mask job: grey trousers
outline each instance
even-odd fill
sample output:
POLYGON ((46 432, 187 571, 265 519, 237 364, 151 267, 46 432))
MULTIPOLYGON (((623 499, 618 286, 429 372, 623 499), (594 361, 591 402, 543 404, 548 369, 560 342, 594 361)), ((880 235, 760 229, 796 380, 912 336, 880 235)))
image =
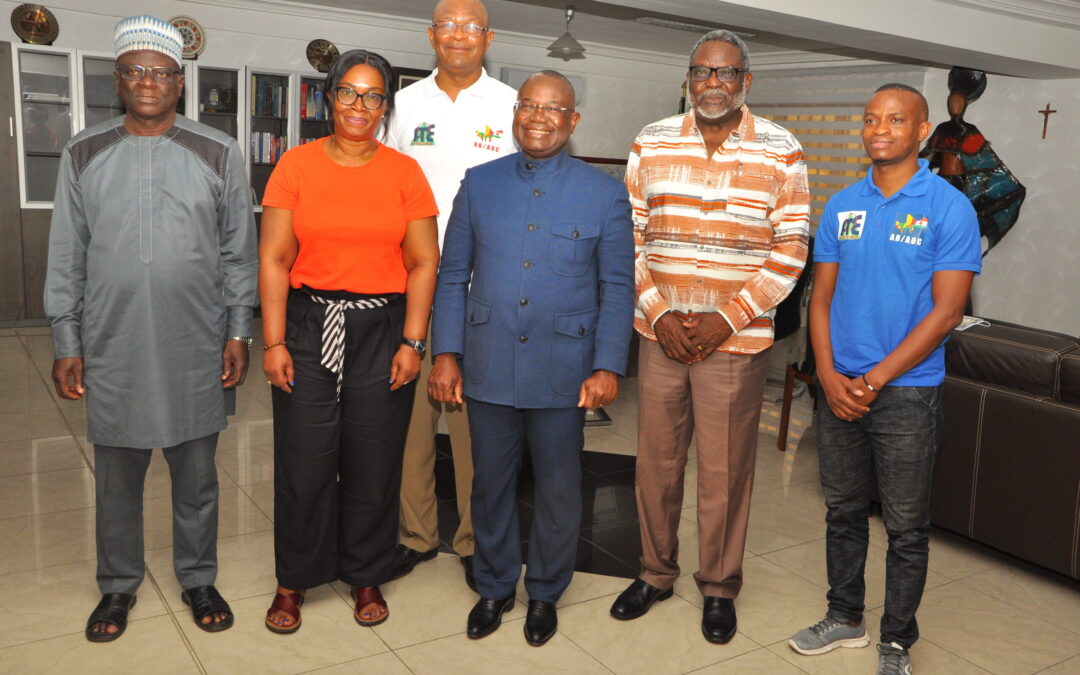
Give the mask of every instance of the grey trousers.
MULTIPOLYGON (((143 528, 143 486, 153 450, 95 445, 97 577, 100 593, 135 593, 145 575, 143 528)), ((217 571, 218 483, 214 458, 219 434, 215 433, 162 450, 170 469, 173 519, 173 549, 174 571, 183 589, 214 584, 217 571)))

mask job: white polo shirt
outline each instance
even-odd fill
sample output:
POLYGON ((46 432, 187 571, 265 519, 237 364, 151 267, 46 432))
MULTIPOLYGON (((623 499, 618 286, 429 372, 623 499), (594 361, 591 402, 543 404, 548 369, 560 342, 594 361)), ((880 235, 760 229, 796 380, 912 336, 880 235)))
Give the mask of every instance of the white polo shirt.
POLYGON ((437 86, 435 79, 436 72, 396 93, 394 112, 388 130, 385 144, 415 158, 420 165, 434 193, 439 211, 438 222, 440 249, 455 196, 467 169, 517 151, 512 135, 513 107, 518 94, 513 88, 491 77, 483 69, 479 80, 459 93, 455 102, 437 86))

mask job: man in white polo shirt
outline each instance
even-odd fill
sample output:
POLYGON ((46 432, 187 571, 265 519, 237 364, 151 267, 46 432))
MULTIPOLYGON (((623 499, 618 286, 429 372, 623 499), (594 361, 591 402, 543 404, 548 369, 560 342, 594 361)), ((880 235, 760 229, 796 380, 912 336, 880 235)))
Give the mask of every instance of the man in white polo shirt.
MULTIPOLYGON (((483 57, 494 35, 488 26, 488 12, 479 0, 441 0, 435 8, 428 36, 437 58, 437 69, 428 77, 396 93, 395 113, 387 131, 386 144, 418 160, 435 194, 439 210, 438 225, 441 246, 455 195, 467 169, 516 151, 511 131, 517 91, 487 75, 483 67, 483 57)), ((407 575, 418 563, 435 557, 439 548, 438 507, 435 491, 435 435, 440 416, 445 412, 451 440, 459 524, 451 545, 462 560, 468 585, 474 588, 472 569, 474 538, 470 508, 473 472, 468 422, 463 405, 443 404, 427 396, 427 382, 432 366, 430 358, 423 358, 405 452, 401 493, 400 542, 395 552, 394 577, 407 575)))

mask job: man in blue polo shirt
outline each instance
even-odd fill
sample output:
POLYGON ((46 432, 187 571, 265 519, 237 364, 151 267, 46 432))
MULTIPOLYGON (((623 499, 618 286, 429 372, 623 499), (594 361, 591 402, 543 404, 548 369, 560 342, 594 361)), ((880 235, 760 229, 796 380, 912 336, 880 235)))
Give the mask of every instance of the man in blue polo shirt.
POLYGON ((862 139, 872 165, 864 179, 831 197, 823 213, 815 245, 814 285, 810 305, 810 330, 820 384, 828 405, 819 406, 817 424, 820 470, 827 508, 828 613, 822 621, 793 635, 788 644, 800 654, 822 654, 838 647, 864 647, 869 643, 863 619, 871 470, 875 471, 889 540, 884 611, 880 625, 879 673, 910 674, 909 649, 919 636, 915 615, 924 589, 928 556, 930 487, 942 421, 942 384, 944 377, 944 339, 961 320, 973 277, 981 268, 979 229, 974 209, 960 192, 929 171, 926 160, 918 160, 919 145, 931 131, 925 97, 907 85, 887 84, 878 89, 865 107, 862 139))

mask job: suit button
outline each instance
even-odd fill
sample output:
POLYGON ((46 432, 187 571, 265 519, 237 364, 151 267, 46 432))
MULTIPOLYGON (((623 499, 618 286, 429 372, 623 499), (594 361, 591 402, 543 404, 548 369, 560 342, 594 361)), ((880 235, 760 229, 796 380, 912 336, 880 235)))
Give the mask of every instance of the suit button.
POLYGON ((524 261, 523 264, 523 268, 527 269, 531 268, 532 264, 530 261, 524 261))
POLYGON ((519 342, 524 344, 528 342, 528 337, 526 336, 522 336, 519 338, 519 342))
POLYGON ((538 197, 543 195, 543 191, 539 189, 534 189, 533 192, 533 196, 534 196, 538 197))
POLYGON ((520 300, 520 304, 521 306, 525 306, 529 304, 530 303, 529 299, 525 298, 521 298, 520 300))
POLYGON ((580 235, 578 230, 575 229, 572 234, 572 236, 574 239, 578 239, 580 235))
POLYGON ((535 231, 537 228, 536 224, 530 223, 527 226, 527 230, 531 231, 535 231))
POLYGON ((579 329, 578 334, 584 336, 586 331, 584 327, 579 327, 579 329))

